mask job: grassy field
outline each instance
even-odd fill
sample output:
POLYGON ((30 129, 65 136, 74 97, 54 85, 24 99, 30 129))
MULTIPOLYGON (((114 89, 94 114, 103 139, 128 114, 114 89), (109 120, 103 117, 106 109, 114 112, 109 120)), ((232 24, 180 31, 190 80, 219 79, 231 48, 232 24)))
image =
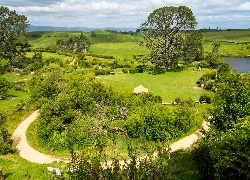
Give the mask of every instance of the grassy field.
MULTIPOLYGON (((28 89, 27 88, 23 88, 25 89, 19 91, 12 89, 7 92, 8 96, 6 99, 2 100, 0 100, 0 111, 6 111, 14 107, 16 104, 21 102, 22 101, 26 101, 29 97, 28 89)), ((18 82, 27 82, 31 77, 31 75, 21 75, 18 73, 7 73, 3 75, 0 76, 7 78, 6 79, 14 84, 18 82)))
POLYGON ((203 42, 205 52, 211 52, 212 48, 212 41, 216 41, 216 40, 220 41, 221 45, 220 46, 220 52, 221 56, 230 57, 250 57, 250 31, 216 31, 214 32, 203 32, 203 36, 204 44, 203 42))
POLYGON ((133 57, 133 55, 140 55, 149 54, 149 51, 144 47, 140 46, 134 42, 126 42, 124 43, 100 43, 94 44, 90 47, 90 51, 96 54, 101 54, 113 56, 118 59, 131 60, 129 61, 134 60, 133 57))
MULTIPOLYGON (((90 52, 97 54, 103 54, 110 55, 114 56, 119 59, 126 59, 128 60, 133 59, 133 55, 145 54, 149 54, 149 51, 145 48, 135 43, 140 40, 141 42, 142 38, 138 33, 129 34, 125 34, 113 33, 101 30, 95 30, 96 37, 92 37, 90 32, 83 32, 89 38, 92 45, 90 48, 90 52)), ((216 40, 221 41, 220 52, 222 56, 241 57, 245 57, 250 55, 250 31, 215 31, 211 32, 202 32, 203 36, 203 43, 205 52, 211 52, 212 48, 212 42, 216 40)), ((71 35, 80 35, 80 32, 46 32, 39 38, 34 38, 29 41, 33 48, 46 47, 52 43, 55 43, 59 38, 71 35)))
POLYGON ((0 156, 0 169, 2 169, 4 177, 8 180, 24 180, 28 179, 39 180, 47 180, 51 179, 48 172, 47 167, 58 167, 62 166, 55 162, 50 164, 43 165, 29 162, 19 156, 14 154, 15 155, 10 155, 0 156))
MULTIPOLYGON (((62 55, 55 53, 46 52, 42 52, 43 59, 56 58, 61 59, 64 63, 67 62, 72 62, 74 58, 73 57, 65 56, 67 55, 62 55)), ((27 57, 32 57, 34 54, 34 52, 29 52, 25 55, 27 55, 27 57)))
POLYGON ((196 101, 199 100, 199 96, 204 93, 211 93, 211 92, 199 89, 200 88, 195 88, 197 80, 201 77, 203 73, 210 72, 212 70, 203 68, 202 71, 193 71, 192 67, 187 68, 180 72, 168 72, 164 74, 154 75, 146 73, 128 74, 116 73, 115 75, 111 75, 99 76, 102 78, 98 79, 104 83, 105 83, 113 86, 115 90, 126 93, 133 93, 133 89, 138 86, 142 85, 147 88, 148 88, 149 92, 153 93, 155 95, 159 95, 164 99, 162 100, 167 102, 174 101, 175 98, 181 98, 181 100, 187 100, 190 98, 196 101))

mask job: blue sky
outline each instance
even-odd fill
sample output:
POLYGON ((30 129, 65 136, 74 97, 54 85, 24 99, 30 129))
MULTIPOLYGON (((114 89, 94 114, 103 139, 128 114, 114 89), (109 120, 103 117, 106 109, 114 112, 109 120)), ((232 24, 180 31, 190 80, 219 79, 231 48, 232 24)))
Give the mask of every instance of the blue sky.
POLYGON ((78 27, 105 28, 103 27, 120 27, 137 28, 147 19, 148 15, 156 9, 165 6, 178 6, 182 5, 187 6, 192 10, 197 20, 198 24, 197 28, 219 28, 223 29, 234 28, 243 28, 250 29, 250 0, 43 0, 38 2, 38 0, 0 0, 0 5, 5 6, 12 10, 16 10, 18 14, 23 14, 27 17, 30 25, 51 26, 78 27))

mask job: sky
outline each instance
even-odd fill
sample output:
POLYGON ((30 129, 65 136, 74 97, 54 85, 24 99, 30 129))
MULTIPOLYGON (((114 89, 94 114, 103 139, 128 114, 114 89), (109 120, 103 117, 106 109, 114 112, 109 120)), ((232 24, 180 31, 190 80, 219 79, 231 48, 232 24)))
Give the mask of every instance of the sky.
POLYGON ((149 14, 158 8, 165 6, 186 6, 190 8, 196 18, 198 24, 196 28, 199 29, 205 28, 234 29, 239 28, 250 29, 250 0, 0 0, 0 6, 8 7, 10 10, 14 10, 19 14, 25 15, 28 19, 30 25, 41 26, 68 27, 78 27, 101 28, 109 27, 118 28, 126 27, 129 28, 139 28, 140 24, 146 21, 149 14))

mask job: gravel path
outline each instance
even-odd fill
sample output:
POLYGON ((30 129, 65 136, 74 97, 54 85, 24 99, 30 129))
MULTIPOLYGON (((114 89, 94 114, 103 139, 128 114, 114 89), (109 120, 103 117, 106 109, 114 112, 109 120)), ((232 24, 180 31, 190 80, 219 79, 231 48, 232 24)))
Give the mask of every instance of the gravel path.
MULTIPOLYGON (((47 164, 51 163, 55 161, 58 162, 62 161, 67 162, 69 162, 69 160, 57 158, 52 156, 46 155, 37 151, 30 146, 27 142, 26 137, 26 132, 30 124, 35 120, 38 115, 38 110, 36 110, 27 118, 19 125, 13 134, 13 146, 17 148, 21 157, 31 162, 42 164, 47 164)), ((198 130, 196 132, 190 135, 185 137, 170 145, 171 151, 175 151, 182 148, 183 149, 190 147, 193 143, 199 139, 201 135, 198 130)), ((204 121, 202 125, 205 130, 209 129, 208 128, 207 123, 204 121)), ((123 165, 125 161, 120 161, 120 164, 123 165)), ((109 161, 106 163, 109 165, 113 162, 109 161)), ((155 152, 153 156, 157 156, 157 152, 155 152)))

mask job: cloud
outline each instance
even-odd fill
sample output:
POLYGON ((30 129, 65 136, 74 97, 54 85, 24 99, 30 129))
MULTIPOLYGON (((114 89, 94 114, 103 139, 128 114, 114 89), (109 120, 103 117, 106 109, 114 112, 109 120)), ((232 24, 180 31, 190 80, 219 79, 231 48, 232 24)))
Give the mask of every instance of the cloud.
MULTIPOLYGON (((19 13, 26 15, 32 25, 72 26, 103 27, 139 27, 141 23, 143 23, 151 12, 156 9, 163 6, 178 6, 182 5, 187 6, 191 9, 196 17, 199 26, 205 26, 207 22, 212 23, 216 26, 221 24, 221 20, 227 21, 230 17, 234 17, 239 20, 239 22, 231 20, 236 23, 230 26, 237 26, 237 23, 244 24, 245 22, 244 17, 249 21, 250 11, 250 2, 246 0, 211 0, 207 1, 201 0, 90 0, 45 0, 41 1, 33 0, 9 0, 1 4, 8 7, 12 10, 15 10, 19 13)), ((249 28, 246 24, 244 28, 249 28)))

